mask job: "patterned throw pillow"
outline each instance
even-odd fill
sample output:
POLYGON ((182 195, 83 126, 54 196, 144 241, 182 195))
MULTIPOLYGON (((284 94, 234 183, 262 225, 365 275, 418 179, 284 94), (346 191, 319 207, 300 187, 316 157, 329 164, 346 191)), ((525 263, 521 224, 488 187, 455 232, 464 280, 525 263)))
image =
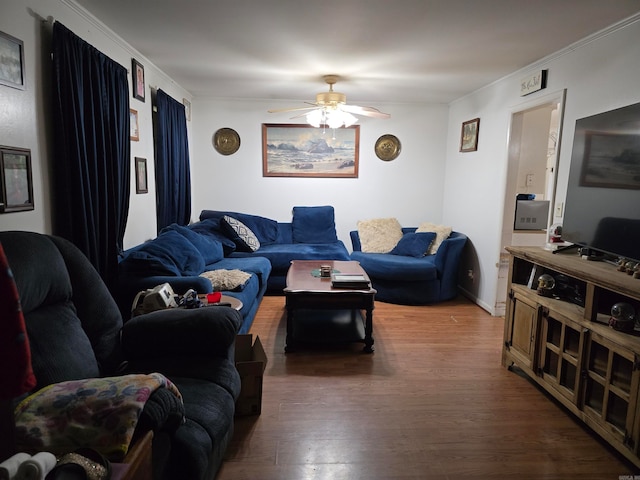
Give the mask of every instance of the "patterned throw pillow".
POLYGON ((254 252, 260 248, 260 242, 254 233, 244 224, 235 218, 225 215, 222 220, 221 224, 224 225, 226 232, 239 248, 245 251, 254 252))
POLYGON ((388 253, 394 248, 403 236, 402 228, 399 222, 396 218, 380 218, 378 219, 366 220, 357 222, 357 229, 361 244, 361 251, 369 253, 388 253))
POLYGON ((448 226, 434 224, 430 222, 422 222, 416 230, 416 233, 423 232, 436 232, 436 238, 431 244, 427 253, 429 255, 436 253, 440 245, 444 240, 448 238, 452 231, 452 227, 448 226))

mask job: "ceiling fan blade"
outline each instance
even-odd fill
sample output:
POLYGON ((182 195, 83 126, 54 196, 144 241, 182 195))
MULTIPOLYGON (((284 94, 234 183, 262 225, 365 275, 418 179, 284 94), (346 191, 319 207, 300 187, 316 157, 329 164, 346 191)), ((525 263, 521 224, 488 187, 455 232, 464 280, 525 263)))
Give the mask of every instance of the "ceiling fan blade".
MULTIPOLYGON (((310 112, 303 112, 305 113, 301 113, 292 117, 291 118, 291 119, 295 119, 300 118, 305 116, 310 112)), ((310 109, 312 112, 312 110, 322 108, 320 107, 315 107, 310 109)))
POLYGON ((386 119, 390 118, 390 114, 384 113, 377 109, 373 107, 367 107, 352 105, 342 104, 344 105, 340 105, 341 109, 350 113, 376 118, 386 119))
POLYGON ((277 109, 271 109, 266 112, 270 113, 278 113, 295 111, 310 110, 314 109, 319 107, 315 104, 309 103, 307 104, 311 106, 303 107, 296 107, 277 109))

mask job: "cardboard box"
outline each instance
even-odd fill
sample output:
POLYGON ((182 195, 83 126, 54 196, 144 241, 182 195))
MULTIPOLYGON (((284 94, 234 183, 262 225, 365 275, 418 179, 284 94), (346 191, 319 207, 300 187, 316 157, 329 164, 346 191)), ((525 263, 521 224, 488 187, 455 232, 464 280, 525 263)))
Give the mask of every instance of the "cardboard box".
POLYGON ((236 416, 259 415, 261 412, 263 377, 267 362, 267 357, 260 340, 257 335, 254 342, 251 334, 244 334, 236 336, 235 353, 235 360, 236 366, 241 378, 241 392, 239 397, 236 402, 236 412, 236 416))

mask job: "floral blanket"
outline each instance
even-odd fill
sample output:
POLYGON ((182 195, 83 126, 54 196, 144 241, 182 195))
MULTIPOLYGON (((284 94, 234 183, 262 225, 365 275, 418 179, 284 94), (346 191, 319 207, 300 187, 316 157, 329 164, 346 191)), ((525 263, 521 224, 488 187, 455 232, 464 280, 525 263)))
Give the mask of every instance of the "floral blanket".
POLYGON ((138 374, 115 377, 97 378, 63 382, 47 386, 26 398, 16 407, 15 414, 17 447, 21 450, 27 451, 44 449, 55 454, 62 454, 73 451, 81 447, 91 447, 113 461, 122 460, 128 450, 139 417, 147 401, 153 392, 160 388, 167 388, 182 402, 182 397, 176 386, 159 372, 146 375, 138 374))

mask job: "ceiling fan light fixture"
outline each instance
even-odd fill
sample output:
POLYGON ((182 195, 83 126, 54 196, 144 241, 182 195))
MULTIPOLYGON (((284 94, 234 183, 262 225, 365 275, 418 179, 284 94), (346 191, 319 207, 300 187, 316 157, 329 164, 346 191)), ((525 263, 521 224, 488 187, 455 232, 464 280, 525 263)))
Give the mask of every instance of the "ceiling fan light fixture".
POLYGON ((319 128, 323 124, 324 114, 323 110, 319 109, 317 110, 313 110, 306 114, 306 119, 307 123, 314 127, 319 128))
POLYGON ((318 128, 322 125, 326 125, 330 128, 333 129, 344 127, 348 127, 356 123, 358 118, 348 112, 343 111, 337 108, 325 107, 325 108, 314 110, 306 114, 306 119, 307 123, 314 127, 318 128))
POLYGON ((358 118, 351 113, 376 118, 390 118, 389 114, 384 113, 373 107, 365 107, 354 105, 348 105, 346 102, 346 95, 342 93, 333 91, 333 86, 339 78, 337 75, 325 75, 324 80, 329 86, 329 91, 316 94, 316 102, 310 107, 291 108, 283 109, 267 110, 271 113, 305 110, 311 110, 307 113, 303 113, 292 118, 305 117, 308 124, 317 128, 325 125, 333 129, 350 126, 357 122, 358 118))

